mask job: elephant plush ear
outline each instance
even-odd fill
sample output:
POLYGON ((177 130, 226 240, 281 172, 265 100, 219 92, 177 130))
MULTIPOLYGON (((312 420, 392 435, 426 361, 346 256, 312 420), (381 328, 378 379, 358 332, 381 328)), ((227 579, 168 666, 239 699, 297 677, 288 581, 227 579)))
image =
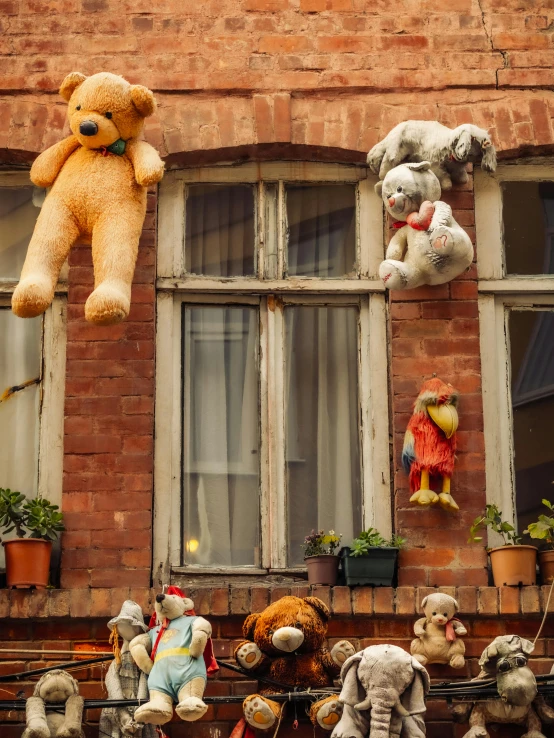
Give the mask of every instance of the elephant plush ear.
POLYGON ((58 93, 67 101, 69 101, 73 93, 87 78, 84 74, 77 72, 72 72, 64 78, 58 93))
POLYGON ((358 678, 358 667, 362 657, 362 652, 358 652, 345 661, 341 669, 341 673, 342 689, 339 698, 342 703, 349 705, 353 707, 359 704, 366 696, 365 691, 358 678))
POLYGON ((404 165, 410 169, 410 170, 415 171, 423 171, 430 170, 431 166, 430 162, 426 161, 411 163, 407 163, 404 165))
POLYGON ((424 690, 425 694, 429 692, 430 688, 430 678, 428 673, 424 666, 416 659, 412 656, 412 666, 414 670, 415 677, 420 677, 424 690))
POLYGON ((330 611, 326 604, 323 601, 316 597, 305 597, 304 600, 306 602, 314 608, 320 615, 325 622, 327 622, 330 616, 330 611))
POLYGON ((260 613, 255 613, 249 615, 245 620, 242 627, 242 630, 244 637, 252 641, 254 637, 254 631, 258 620, 260 616, 260 613))

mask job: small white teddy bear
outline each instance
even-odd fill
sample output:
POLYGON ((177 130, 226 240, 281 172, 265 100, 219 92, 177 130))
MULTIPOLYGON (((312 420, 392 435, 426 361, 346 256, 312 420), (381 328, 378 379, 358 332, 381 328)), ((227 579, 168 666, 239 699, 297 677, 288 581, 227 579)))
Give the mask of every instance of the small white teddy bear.
POLYGON ((467 631, 463 624, 455 616, 459 608, 457 601, 450 596, 442 593, 434 593, 424 598, 422 602, 425 617, 418 619, 414 626, 414 632, 417 637, 412 641, 410 648, 412 656, 424 666, 431 663, 448 664, 453 668, 459 669, 464 667, 465 644, 457 637, 466 635, 467 631))
POLYGON ((394 225, 397 230, 388 245, 385 260, 380 265, 379 274, 387 288, 397 290, 411 289, 425 284, 434 285, 448 282, 466 270, 471 265, 474 254, 473 246, 468 235, 453 218, 451 207, 440 200, 441 192, 439 181, 431 169, 430 162, 402 164, 389 171, 383 182, 378 182, 375 186, 376 193, 382 197, 386 210, 397 221, 394 225))
POLYGON ((481 168, 488 172, 494 172, 496 168, 496 153, 488 132, 472 124, 462 124, 453 130, 435 121, 417 121, 409 120, 395 126, 382 141, 375 145, 368 154, 367 162, 372 171, 382 180, 390 170, 402 163, 429 161, 433 171, 439 179, 441 187, 446 190, 451 188, 453 183, 466 183, 468 178, 465 166, 467 162, 476 162, 481 159, 481 168))
POLYGON ((208 621, 194 614, 192 601, 185 597, 177 587, 169 587, 168 594, 160 594, 156 596, 155 608, 158 625, 145 634, 138 635, 130 643, 131 654, 139 668, 148 675, 149 702, 140 706, 133 717, 137 723, 163 725, 171 720, 173 713, 173 701, 177 702, 176 713, 184 721, 195 721, 202 717, 208 709, 202 698, 207 680, 207 668, 204 653, 211 634, 211 627, 208 621))

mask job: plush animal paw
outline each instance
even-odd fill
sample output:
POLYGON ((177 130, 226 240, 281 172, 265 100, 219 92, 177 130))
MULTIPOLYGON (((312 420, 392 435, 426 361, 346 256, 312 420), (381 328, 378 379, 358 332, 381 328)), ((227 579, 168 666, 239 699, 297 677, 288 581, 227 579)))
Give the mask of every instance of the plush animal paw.
POLYGON ((205 714, 208 708, 206 704, 200 699, 191 695, 180 702, 175 709, 176 713, 182 720, 191 722, 199 719, 205 714))
POLYGON ((465 659, 463 655, 459 654, 457 654, 451 658, 449 664, 452 668, 456 669, 460 669, 464 667, 465 665, 465 659))
POLYGON ((258 646, 255 643, 249 642, 239 648, 236 654, 236 658, 240 666, 245 669, 252 669, 259 663, 262 658, 262 653, 258 646))
POLYGON ((45 276, 41 274, 32 274, 21 280, 14 291, 12 298, 12 310, 17 317, 26 318, 30 318, 35 317, 43 313, 51 303, 54 295, 54 287, 51 281, 45 276))
POLYGON ((160 160, 159 164, 148 167, 141 167, 139 171, 135 171, 135 178, 138 184, 145 187, 158 183, 163 178, 164 172, 164 164, 160 160))
POLYGON ((279 716, 281 708, 278 703, 265 699, 258 695, 251 695, 245 699, 243 706, 244 716, 249 725, 259 730, 268 730, 274 725, 279 716))
POLYGON ((50 738, 51 734, 47 724, 46 723, 40 724, 36 721, 35 725, 32 725, 26 728, 22 735, 22 738, 50 738))
POLYGON ((422 506, 426 506, 435 504, 439 501, 439 497, 436 493, 431 490, 420 489, 413 494, 410 498, 410 502, 418 504, 422 506))
POLYGON ((126 318, 130 309, 130 301, 128 296, 123 292, 119 286, 113 283, 103 282, 94 290, 88 298, 85 305, 85 317, 87 321, 101 325, 108 325, 118 323, 126 318))
POLYGON ((82 729, 78 726, 64 726, 63 724, 56 734, 57 738, 81 738, 82 734, 82 729))
POLYGON ((395 264, 390 260, 384 260, 379 267, 379 276, 388 289, 397 290, 407 289, 407 278, 403 271, 395 264))
POLYGON ((337 698, 332 696, 320 703, 316 703, 310 712, 310 717, 312 717, 312 710, 314 710, 317 723, 321 728, 328 731, 332 730, 339 721, 342 715, 343 709, 343 705, 337 698))
POLYGON ((435 207, 431 201, 424 201, 420 207, 419 212, 410 213, 407 217, 406 220, 409 225, 416 230, 426 231, 430 225, 435 211, 435 207))
MULTIPOLYGON (((442 508, 450 511, 455 512, 459 511, 459 507, 452 496, 448 493, 443 492, 439 494, 439 503, 442 508)), ((460 667, 453 667, 456 668, 462 668, 460 667)))
POLYGON ((465 734, 464 738, 490 738, 490 736, 486 729, 486 727, 481 725, 476 725, 471 727, 469 731, 465 734))
POLYGON ((168 702, 153 698, 147 703, 139 707, 136 711, 134 717, 135 721, 139 723, 158 725, 162 725, 170 721, 173 715, 173 709, 170 698, 168 702))
POLYGON ((444 255, 448 255, 452 250, 454 243, 450 229, 445 226, 438 226, 430 235, 430 240, 432 248, 437 254, 444 255))
POLYGON ((354 647, 349 641, 345 640, 341 640, 333 646, 330 654, 333 660, 338 666, 342 666, 345 661, 356 652, 354 647))

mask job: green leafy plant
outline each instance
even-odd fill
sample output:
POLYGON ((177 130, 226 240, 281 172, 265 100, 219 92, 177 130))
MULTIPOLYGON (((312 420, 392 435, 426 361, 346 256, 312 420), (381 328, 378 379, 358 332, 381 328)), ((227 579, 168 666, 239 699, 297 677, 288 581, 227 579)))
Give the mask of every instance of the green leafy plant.
POLYGON ((323 555, 334 555, 336 550, 339 548, 342 535, 336 534, 332 529, 327 535, 323 529, 317 532, 312 530, 311 534, 305 537, 303 546, 304 550, 304 558, 323 555))
POLYGON ((484 539, 476 534, 482 529, 490 528, 503 537, 504 545, 516 545, 520 543, 521 538, 516 532, 514 527, 509 523, 502 520, 502 514, 497 505, 491 504, 487 504, 485 508, 485 514, 476 518, 473 523, 470 529, 470 536, 468 540, 469 543, 480 542, 484 539))
POLYGON ((360 533, 358 537, 353 540, 350 552, 350 557, 360 557, 368 554, 370 549, 387 547, 400 548, 407 540, 397 535, 393 535, 390 540, 385 539, 377 530, 371 527, 360 533))
POLYGON ((15 531, 18 538, 38 538, 51 541, 55 540, 61 532, 65 530, 63 523, 63 514, 59 511, 59 507, 42 498, 27 499, 24 494, 19 492, 0 488, 0 528, 5 535, 15 531))
MULTIPOLYGON (((538 521, 534 523, 529 524, 524 533, 530 535, 531 538, 542 540, 547 544, 549 548, 554 549, 554 517, 543 514, 538 516, 538 521)), ((554 505, 548 499, 543 499, 542 502, 545 507, 554 514, 554 505)))

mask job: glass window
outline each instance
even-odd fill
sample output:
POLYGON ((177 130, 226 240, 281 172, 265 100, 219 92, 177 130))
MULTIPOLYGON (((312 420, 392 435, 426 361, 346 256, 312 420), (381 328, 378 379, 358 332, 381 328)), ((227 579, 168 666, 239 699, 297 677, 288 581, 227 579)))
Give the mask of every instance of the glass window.
POLYGON ((183 520, 184 562, 191 564, 236 566, 259 564, 259 467, 258 372, 257 368, 258 314, 256 308, 240 306, 182 306, 183 343, 183 520))
POLYGON ((13 280, 18 280, 25 258, 28 245, 40 210, 32 204, 33 186, 27 187, 0 187, 0 279, 13 280))
POLYGON ((554 412, 554 310, 510 310, 509 319, 510 359, 511 363, 514 453, 518 530, 522 531, 543 512, 541 502, 543 498, 554 500, 554 449, 552 427, 554 412))
POLYGON ((255 275, 254 240, 254 191, 251 185, 189 185, 187 195, 186 208, 185 261, 187 273, 217 277, 250 276, 255 275))
POLYGON ((289 536, 289 562, 301 566, 303 558, 302 541, 311 530, 332 529, 342 534, 345 542, 350 542, 360 528, 361 512, 361 493, 358 407, 357 358, 358 309, 354 307, 332 306, 289 306, 285 310, 286 350, 286 454, 289 536))
POLYGON ((324 278, 337 278, 354 274, 356 266, 356 189, 354 185, 292 185, 288 184, 286 190, 288 229, 287 276, 306 276, 324 278))
POLYGON ((503 181, 501 185, 502 195, 504 239, 506 270, 508 274, 554 274, 554 182, 520 181, 503 181))

